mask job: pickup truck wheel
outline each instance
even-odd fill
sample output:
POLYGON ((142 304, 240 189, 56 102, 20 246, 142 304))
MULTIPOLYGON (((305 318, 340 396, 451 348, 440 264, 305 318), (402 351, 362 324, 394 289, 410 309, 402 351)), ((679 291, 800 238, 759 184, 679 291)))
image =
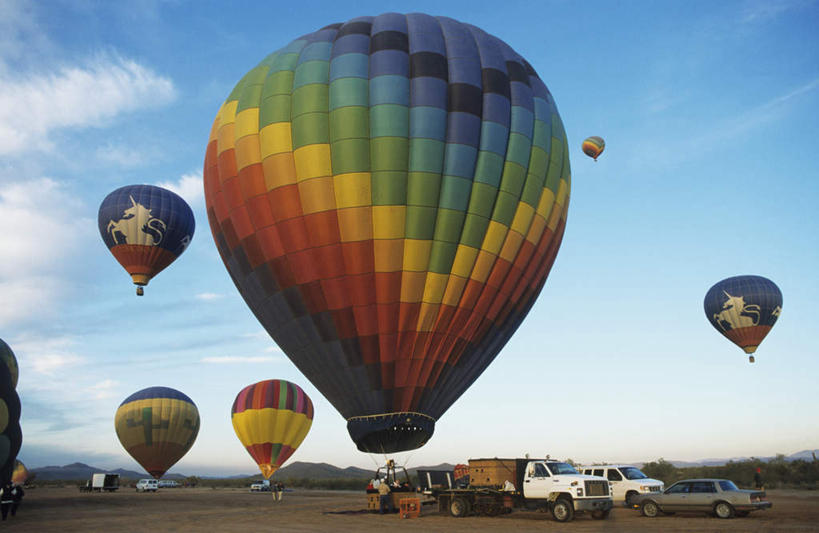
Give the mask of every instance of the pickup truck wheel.
POLYGON ((628 507, 632 507, 633 503, 633 499, 639 494, 635 491, 630 491, 626 494, 625 498, 625 502, 628 507))
POLYGON ((714 514, 718 517, 724 519, 728 519, 733 517, 735 512, 733 507, 729 503, 725 502, 718 502, 714 507, 714 514))
POLYGON ((610 514, 610 510, 599 510, 597 511, 593 511, 591 514, 592 518, 598 520, 602 520, 608 518, 609 514, 610 514))
POLYGON ((655 502, 651 501, 647 501, 643 503, 641 510, 643 515, 647 517, 652 518, 656 517, 659 513, 659 507, 655 502))
POLYGON ((457 518, 464 517, 468 515, 470 511, 470 505, 469 501, 465 498, 461 497, 456 497, 451 500, 450 506, 450 515, 457 518))
POLYGON ((552 506, 552 514, 555 520, 559 522, 570 522, 574 517, 574 509, 571 501, 563 497, 556 500, 552 506))

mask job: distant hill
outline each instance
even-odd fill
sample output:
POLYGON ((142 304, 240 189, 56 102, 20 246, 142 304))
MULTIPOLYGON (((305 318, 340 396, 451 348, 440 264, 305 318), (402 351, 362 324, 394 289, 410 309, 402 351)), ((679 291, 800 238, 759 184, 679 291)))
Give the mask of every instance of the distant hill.
MULTIPOLYGON (((324 479, 367 479, 373 476, 376 468, 367 469, 356 467, 340 468, 327 463, 293 462, 276 472, 272 478, 282 480, 290 478, 323 480, 324 479)), ((118 473, 123 479, 137 480, 148 477, 146 473, 122 469, 108 470, 77 462, 63 466, 49 466, 30 469, 41 480, 77 480, 90 479, 93 473, 106 472, 118 473)), ((737 462, 751 459, 751 457, 734 457, 718 459, 705 459, 698 461, 686 461, 666 460, 677 467, 720 466, 732 461, 737 462)), ((819 449, 801 451, 785 456, 785 461, 803 460, 810 461, 819 456, 819 449)), ((413 476, 419 469, 432 470, 452 470, 455 466, 446 462, 435 466, 421 466, 409 468, 408 472, 413 476)), ((200 476, 212 479, 230 479, 255 477, 255 474, 238 474, 227 476, 200 476)), ((167 474, 164 479, 183 479, 188 476, 181 474, 167 474)), ((764 462, 769 462, 776 457, 754 457, 764 462)), ((646 462, 633 462, 640 468, 646 462)))
POLYGON ((325 463, 294 462, 280 469, 273 475, 273 479, 301 478, 302 479, 363 479, 371 477, 375 469, 370 470, 354 467, 341 468, 325 463))
MULTIPOLYGON (((666 460, 670 463, 679 468, 705 466, 721 466, 731 462, 740 462, 755 459, 765 462, 769 462, 777 457, 773 456, 757 457, 743 456, 738 457, 724 458, 714 458, 702 459, 698 461, 686 461, 666 460)), ((815 458, 819 458, 819 448, 812 450, 805 450, 788 455, 783 458, 789 462, 799 460, 811 461, 815 458)))
MULTIPOLYGON (((31 472, 36 474, 38 480, 76 480, 91 479, 93 473, 112 473, 119 474, 121 478, 136 480, 149 477, 146 473, 142 473, 124 469, 107 470, 78 462, 63 466, 49 466, 31 469, 31 472)), ((169 474, 162 479, 184 479, 186 476, 178 474, 169 474)))

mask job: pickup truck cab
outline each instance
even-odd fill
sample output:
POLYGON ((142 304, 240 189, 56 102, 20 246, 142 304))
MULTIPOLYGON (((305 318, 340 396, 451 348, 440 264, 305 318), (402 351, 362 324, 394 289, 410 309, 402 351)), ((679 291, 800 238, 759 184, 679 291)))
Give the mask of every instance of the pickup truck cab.
POLYGON ((598 465, 578 467, 585 474, 605 477, 611 485, 612 497, 615 503, 629 506, 637 495, 655 493, 662 493, 665 484, 659 480, 649 478, 635 466, 619 464, 620 465, 598 465))
POLYGON ((521 489, 526 502, 538 502, 547 501, 555 519, 561 522, 572 520, 575 512, 592 512, 593 518, 602 519, 607 517, 613 505, 608 480, 598 476, 580 474, 571 464, 550 460, 529 461, 522 473, 521 489))

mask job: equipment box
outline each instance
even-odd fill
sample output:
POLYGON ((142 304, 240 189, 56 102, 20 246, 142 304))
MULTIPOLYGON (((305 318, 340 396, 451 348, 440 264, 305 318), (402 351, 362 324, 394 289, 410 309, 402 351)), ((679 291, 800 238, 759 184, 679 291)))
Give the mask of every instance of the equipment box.
POLYGON ((489 487, 498 488, 502 487, 507 480, 514 484, 516 481, 516 459, 504 459, 493 458, 489 459, 469 459, 469 470, 470 482, 472 486, 481 487, 489 487))
POLYGON ((400 503, 400 515, 402 519, 411 518, 416 518, 420 516, 420 512, 421 506, 420 498, 401 498, 400 503))

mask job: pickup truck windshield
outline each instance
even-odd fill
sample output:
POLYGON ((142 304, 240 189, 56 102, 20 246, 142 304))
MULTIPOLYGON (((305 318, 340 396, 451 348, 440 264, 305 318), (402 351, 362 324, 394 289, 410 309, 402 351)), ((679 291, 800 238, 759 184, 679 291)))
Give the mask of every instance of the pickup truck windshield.
POLYGON ((620 470, 625 477, 630 480, 646 479, 648 477, 638 469, 634 467, 627 467, 625 468, 620 468, 620 470))
POLYGON ((570 464, 566 463, 546 463, 549 469, 553 475, 558 475, 579 474, 570 464))

